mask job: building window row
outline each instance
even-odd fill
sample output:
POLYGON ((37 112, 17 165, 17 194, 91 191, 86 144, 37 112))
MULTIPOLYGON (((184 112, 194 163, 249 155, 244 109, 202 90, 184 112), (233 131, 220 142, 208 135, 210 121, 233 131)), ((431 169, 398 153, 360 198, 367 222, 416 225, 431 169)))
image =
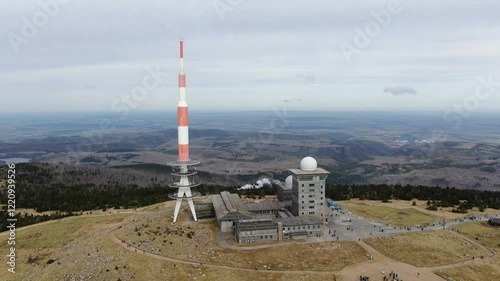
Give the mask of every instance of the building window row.
MULTIPOLYGON (((295 230, 306 229, 306 226, 300 226, 296 227, 288 227, 286 228, 289 232, 291 230, 295 230)), ((316 227, 315 225, 309 225, 308 224, 307 229, 315 229, 316 227)), ((319 226, 317 227, 319 228, 321 227, 319 226)), ((284 227, 283 229, 285 229, 284 227)))

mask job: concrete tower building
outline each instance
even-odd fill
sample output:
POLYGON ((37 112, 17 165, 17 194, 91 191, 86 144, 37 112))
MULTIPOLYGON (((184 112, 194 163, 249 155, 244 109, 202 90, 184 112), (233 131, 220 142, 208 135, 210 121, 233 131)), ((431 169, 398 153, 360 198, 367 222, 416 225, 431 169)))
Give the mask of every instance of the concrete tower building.
POLYGON ((317 163, 315 159, 311 157, 304 157, 300 163, 300 169, 289 169, 292 175, 292 201, 291 212, 296 216, 316 216, 322 218, 325 222, 327 218, 325 212, 326 207, 325 192, 325 181, 329 173, 325 170, 317 167, 317 163))
POLYGON ((186 77, 183 70, 183 57, 184 53, 183 48, 183 41, 180 41, 180 62, 179 85, 178 119, 178 160, 167 164, 172 167, 173 182, 169 183, 170 187, 178 188, 178 192, 169 194, 169 197, 176 200, 173 222, 174 224, 176 221, 180 210, 182 199, 187 199, 194 221, 197 221, 196 211, 194 206, 193 199, 200 196, 200 192, 192 192, 191 188, 201 184, 196 176, 197 172, 195 166, 200 164, 200 162, 195 160, 190 160, 189 149, 188 113, 188 107, 186 97, 186 77))

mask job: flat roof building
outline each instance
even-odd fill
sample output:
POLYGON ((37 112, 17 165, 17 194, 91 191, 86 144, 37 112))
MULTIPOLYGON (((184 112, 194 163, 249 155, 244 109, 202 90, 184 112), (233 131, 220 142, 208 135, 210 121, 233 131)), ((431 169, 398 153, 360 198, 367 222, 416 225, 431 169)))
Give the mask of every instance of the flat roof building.
POLYGON ((250 219, 251 215, 248 211, 247 207, 241 200, 238 194, 232 194, 226 191, 224 191, 219 194, 213 195, 209 195, 213 205, 217 221, 218 224, 222 232, 225 232, 234 230, 235 222, 241 219, 250 219))
POLYGON ((302 216, 300 217, 282 217, 275 219, 275 221, 281 223, 282 227, 283 238, 296 239, 311 237, 318 237, 322 236, 323 232, 323 221, 320 217, 312 216, 302 216))
POLYGON ((278 212, 282 211, 291 206, 291 202, 261 202, 263 203, 258 203, 248 204, 246 205, 250 214, 255 218, 260 217, 258 216, 276 217, 278 213, 278 212))
POLYGON ((278 241, 278 223, 271 219, 248 219, 246 220, 237 220, 235 228, 235 238, 238 243, 253 243, 263 241, 278 241))

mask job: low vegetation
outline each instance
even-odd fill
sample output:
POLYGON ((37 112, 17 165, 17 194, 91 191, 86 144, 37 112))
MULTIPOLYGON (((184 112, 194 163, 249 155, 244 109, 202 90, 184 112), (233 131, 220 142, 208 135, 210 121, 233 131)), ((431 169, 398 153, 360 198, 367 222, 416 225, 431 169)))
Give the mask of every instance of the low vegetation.
POLYGON ((390 206, 392 204, 384 204, 374 205, 356 201, 354 202, 347 201, 339 203, 342 207, 346 208, 351 212, 357 215, 362 216, 368 219, 395 226, 404 226, 427 225, 442 219, 440 216, 423 212, 413 208, 406 208, 404 209, 390 206))
MULTIPOLYGON (((145 251, 177 259, 194 261, 208 264, 225 265, 253 269, 263 269, 269 267, 274 270, 339 270, 351 264, 368 260, 368 253, 356 243, 347 241, 306 244, 294 244, 248 251, 232 250, 219 246, 217 234, 221 230, 213 220, 185 225, 171 225, 170 214, 163 211, 139 216, 134 222, 114 231, 115 236, 129 245, 145 251)), ((187 216, 184 220, 188 220, 187 216)))
POLYGON ((488 253, 473 244, 449 231, 428 231, 391 236, 387 237, 366 239, 365 241, 372 246, 385 255, 399 261, 417 266, 426 266, 431 267, 441 265, 451 264, 466 260, 470 260, 474 257, 486 256, 488 253))
POLYGON ((446 280, 459 280, 476 281, 495 280, 499 280, 500 272, 499 266, 500 262, 500 259, 497 258, 490 262, 471 265, 465 266, 459 266, 444 270, 439 270, 435 272, 437 274, 442 277, 446 280))
POLYGON ((469 280, 473 281, 498 280, 500 275, 500 228, 489 225, 487 222, 473 222, 453 227, 453 230, 471 239, 472 239, 494 251, 495 255, 493 259, 485 261, 479 259, 478 264, 473 264, 464 266, 460 266, 436 271, 436 273, 446 279, 448 278, 452 278, 452 280, 469 280))
MULTIPOLYGON (((243 270, 207 266, 211 259, 202 265, 194 265, 150 257, 123 247, 111 241, 107 234, 109 230, 117 228, 117 224, 125 223, 124 219, 131 220, 130 214, 102 214, 96 215, 83 214, 83 216, 66 218, 60 221, 37 225, 17 231, 17 241, 22 241, 17 248, 16 274, 3 274, 1 280, 39 280, 43 281, 62 280, 219 280, 223 281, 242 280, 276 280, 280 281, 311 280, 333 280, 335 273, 288 273, 285 268, 282 273, 267 272, 263 265, 271 266, 273 270, 278 269, 279 264, 270 262, 282 260, 287 264, 285 250, 277 251, 268 257, 263 253, 258 254, 264 263, 259 264, 258 270, 243 270)), ((199 232, 193 227, 184 226, 184 233, 162 219, 159 223, 170 228, 173 244, 168 243, 163 248, 165 252, 188 247, 200 238, 199 232)), ((335 243, 342 251, 353 252, 347 258, 341 255, 335 268, 358 258, 365 260, 366 258, 357 254, 365 254, 362 248, 352 243, 335 243)), ((335 252, 330 244, 316 244, 312 247, 307 245, 300 249, 307 252, 318 251, 324 256, 335 252)), ((246 251, 233 251, 239 263, 251 258, 246 251)), ((142 227, 142 240, 156 237, 148 227, 142 227)), ((309 255, 299 257, 309 264, 315 263, 315 256, 309 255)), ((211 244, 205 245, 197 244, 200 252, 210 250, 211 244)), ((225 266, 231 266, 232 261, 220 259, 219 262, 225 266)), ((140 216, 146 219, 153 219, 155 212, 140 216)), ((8 232, 0 233, 0 240, 6 240, 8 232)), ((214 260, 218 260, 219 249, 213 254, 214 260)), ((329 263, 323 268, 328 270, 333 263, 329 263)), ((160 214, 165 219, 165 212, 160 214)), ((207 224, 200 224, 202 229, 207 224)), ((133 228, 131 235, 136 233, 133 228)))
MULTIPOLYGON (((90 247, 94 238, 109 226, 122 222, 129 215, 121 214, 116 214, 110 215, 106 214, 101 216, 73 217, 65 218, 60 221, 55 221, 37 225, 23 229, 17 229, 16 236, 16 274, 2 274, 2 280, 60 280, 64 279, 64 275, 57 275, 61 268, 75 266, 76 261, 88 266, 90 261, 84 261, 90 257, 86 252, 95 251, 95 248, 90 247), (78 258, 72 259, 67 256, 68 251, 74 251, 79 254, 78 258), (45 278, 38 276, 40 272, 45 272, 45 278)), ((7 240, 8 231, 0 234, 0 240, 7 240)))
POLYGON ((453 227, 453 230, 457 231, 457 232, 477 241, 479 243, 499 253, 500 253, 500 227, 496 226, 492 226, 485 222, 476 222, 472 223, 468 223, 453 227))

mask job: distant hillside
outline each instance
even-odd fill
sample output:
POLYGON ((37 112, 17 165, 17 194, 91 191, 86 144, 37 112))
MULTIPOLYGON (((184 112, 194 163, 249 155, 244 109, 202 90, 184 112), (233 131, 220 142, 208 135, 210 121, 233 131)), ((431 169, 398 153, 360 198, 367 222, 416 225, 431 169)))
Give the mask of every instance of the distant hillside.
MULTIPOLYGON (((437 114, 380 112, 290 112, 283 116, 274 112, 242 112, 238 113, 205 113, 193 118, 193 124, 190 128, 190 152, 193 158, 202 162, 199 168, 200 176, 205 183, 231 186, 254 183, 261 175, 284 180, 289 168, 297 168, 301 159, 306 156, 316 157, 319 165, 331 172, 327 182, 334 184, 371 184, 445 186, 486 190, 500 190, 500 131, 496 115, 486 115, 468 119, 459 132, 442 123, 441 116, 437 114)), ((88 115, 76 123, 72 116, 66 121, 58 121, 61 117, 37 120, 37 126, 19 127, 24 133, 13 141, 0 142, 0 158, 19 157, 31 158, 33 162, 61 163, 109 168, 127 166, 138 172, 148 172, 147 165, 165 165, 177 157, 177 132, 174 113, 168 121, 163 113, 138 115, 135 119, 116 121, 121 124, 112 130, 102 131, 97 130, 101 117, 88 115), (70 130, 82 130, 81 134, 69 135, 70 130)))

